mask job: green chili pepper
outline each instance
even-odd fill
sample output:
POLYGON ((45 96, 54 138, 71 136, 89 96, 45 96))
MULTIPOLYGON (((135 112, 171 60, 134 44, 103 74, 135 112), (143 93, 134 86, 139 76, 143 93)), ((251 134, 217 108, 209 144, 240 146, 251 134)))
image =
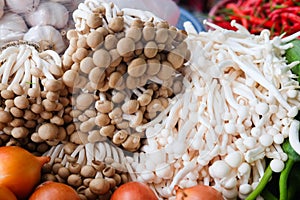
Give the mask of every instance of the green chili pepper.
POLYGON ((259 183, 255 189, 256 190, 253 190, 245 200, 255 200, 261 193, 263 191, 270 180, 272 176, 273 172, 270 166, 270 164, 265 171, 265 172, 259 183))
POLYGON ((288 156, 288 159, 286 163, 285 162, 285 167, 283 171, 282 171, 280 175, 279 182, 280 200, 287 200, 288 198, 288 185, 287 181, 290 173, 295 162, 299 162, 300 160, 300 155, 296 152, 294 150, 291 146, 288 140, 287 140, 283 143, 282 147, 284 151, 288 156))
MULTIPOLYGON (((293 47, 289 49, 286 50, 286 54, 285 55, 288 62, 289 63, 296 61, 300 61, 300 40, 298 39, 296 39, 290 42, 293 44, 293 47)), ((299 64, 292 68, 292 72, 297 75, 298 75, 298 80, 300 83, 300 64, 299 64)))

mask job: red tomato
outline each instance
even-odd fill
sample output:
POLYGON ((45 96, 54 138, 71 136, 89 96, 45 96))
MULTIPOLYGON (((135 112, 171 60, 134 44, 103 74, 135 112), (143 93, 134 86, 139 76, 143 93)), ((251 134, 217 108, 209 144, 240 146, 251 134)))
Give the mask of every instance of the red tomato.
POLYGON ((113 194, 111 198, 111 200, 135 200, 158 200, 157 196, 155 194, 149 186, 143 183, 139 182, 129 182, 120 186, 113 194))

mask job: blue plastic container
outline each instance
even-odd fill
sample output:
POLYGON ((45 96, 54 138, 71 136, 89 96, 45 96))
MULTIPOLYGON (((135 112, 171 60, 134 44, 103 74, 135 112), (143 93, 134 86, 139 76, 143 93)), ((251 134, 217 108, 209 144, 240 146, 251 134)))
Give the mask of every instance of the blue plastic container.
POLYGON ((183 26, 184 22, 189 21, 192 23, 195 28, 197 32, 205 31, 205 29, 203 25, 199 20, 200 19, 198 19, 188 11, 185 9, 180 7, 180 15, 179 19, 177 23, 177 28, 183 30, 184 28, 183 26))

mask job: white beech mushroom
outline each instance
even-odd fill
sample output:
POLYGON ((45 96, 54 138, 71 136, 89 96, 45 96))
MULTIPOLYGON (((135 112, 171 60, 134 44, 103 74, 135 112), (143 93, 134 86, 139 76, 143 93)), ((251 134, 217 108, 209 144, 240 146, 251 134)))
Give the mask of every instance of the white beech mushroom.
POLYGON ((62 4, 54 2, 44 2, 40 3, 36 10, 26 14, 25 17, 26 22, 31 26, 48 25, 52 26, 58 29, 62 29, 63 28, 67 25, 69 18, 69 14, 67 9, 62 4))
POLYGON ((68 107, 69 101, 64 101, 64 105, 59 101, 64 99, 68 93, 63 92, 64 88, 60 78, 63 74, 60 57, 55 51, 49 50, 39 52, 39 45, 26 41, 10 42, 2 47, 0 55, 1 65, 0 75, 1 83, 4 86, 1 90, 1 96, 5 102, 3 106, 3 111, 9 113, 13 116, 12 121, 8 122, 5 118, 4 123, 13 130, 16 128, 22 129, 23 134, 14 135, 18 138, 25 138, 27 134, 38 143, 45 143, 49 145, 55 145, 66 138, 66 133, 63 127, 64 124, 71 123, 64 116, 64 107, 68 107), (40 133, 45 131, 37 131, 42 127, 44 123, 52 123, 56 128, 55 133, 46 131, 46 136, 40 133), (40 134, 36 137, 35 130, 40 134), (29 121, 25 123, 23 119, 29 121), (9 103, 11 100, 13 104, 9 103), (25 131, 26 128, 29 132, 25 131), (35 135, 31 137, 31 134, 35 135))
POLYGON ((186 42, 191 53, 190 58, 183 82, 184 92, 172 99, 168 107, 155 118, 147 123, 135 128, 140 132, 144 131, 147 143, 140 148, 145 153, 137 153, 132 157, 127 157, 136 179, 153 187, 161 198, 173 198, 175 194, 171 192, 176 184, 186 188, 201 183, 212 186, 221 192, 225 198, 231 198, 246 197, 258 183, 265 170, 265 158, 271 159, 271 169, 276 172, 281 171, 287 158, 280 146, 284 139, 288 137, 298 151, 298 134, 299 122, 294 118, 300 106, 298 100, 300 96, 293 91, 300 87, 291 71, 286 69, 287 65, 283 56, 285 47, 283 43, 291 41, 297 34, 285 41, 280 38, 270 39, 267 30, 256 36, 252 35, 239 25, 233 22, 233 26, 237 26, 237 31, 226 30, 207 22, 207 25, 212 26, 215 30, 207 32, 196 33, 190 23, 186 23, 186 28, 189 32, 186 42), (164 172, 157 172, 155 167, 166 163, 172 168, 174 174, 161 176, 164 172), (256 54, 259 48, 260 53, 256 54))
POLYGON ((95 143, 88 143, 84 145, 75 145, 71 143, 60 144, 51 148, 51 149, 43 154, 51 157, 50 162, 46 164, 43 168, 44 173, 42 177, 43 181, 51 180, 66 183, 75 189, 78 193, 87 196, 88 193, 89 199, 109 199, 109 197, 116 188, 122 184, 130 181, 126 167, 124 152, 112 146, 105 142, 99 142, 95 143))

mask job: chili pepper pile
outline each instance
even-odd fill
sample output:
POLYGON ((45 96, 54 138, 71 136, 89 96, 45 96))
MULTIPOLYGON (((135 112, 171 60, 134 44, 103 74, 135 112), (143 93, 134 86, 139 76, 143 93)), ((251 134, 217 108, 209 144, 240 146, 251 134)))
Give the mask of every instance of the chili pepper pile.
POLYGON ((277 36, 285 33, 285 36, 290 35, 300 30, 300 0, 236 0, 234 1, 227 1, 224 6, 220 7, 217 11, 209 16, 213 21, 216 24, 224 28, 233 29, 230 24, 230 21, 235 20, 242 25, 248 29, 251 33, 255 34, 259 34, 263 29, 267 29, 271 30, 271 36, 277 36))

